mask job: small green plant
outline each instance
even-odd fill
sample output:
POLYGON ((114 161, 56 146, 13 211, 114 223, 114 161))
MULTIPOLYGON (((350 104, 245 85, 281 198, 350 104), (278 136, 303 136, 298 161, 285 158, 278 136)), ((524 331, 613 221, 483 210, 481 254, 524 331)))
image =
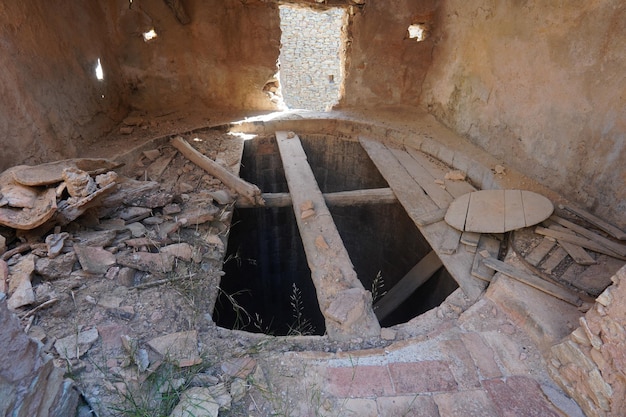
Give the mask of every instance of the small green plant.
POLYGON ((388 292, 384 290, 385 284, 384 279, 380 270, 379 270, 371 285, 372 303, 375 303, 388 292))
POLYGON ((290 296, 290 303, 292 308, 294 321, 293 324, 289 326, 289 331, 288 335, 292 336, 295 335, 311 335, 315 333, 315 328, 312 324, 309 319, 304 317, 304 306, 302 300, 302 294, 299 288, 293 282, 292 287, 292 293, 290 296))

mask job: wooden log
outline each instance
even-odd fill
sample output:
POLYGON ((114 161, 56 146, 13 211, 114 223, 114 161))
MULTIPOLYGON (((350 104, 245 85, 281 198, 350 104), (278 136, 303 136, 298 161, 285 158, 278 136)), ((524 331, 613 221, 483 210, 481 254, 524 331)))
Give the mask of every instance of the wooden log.
POLYGON ((618 228, 608 223, 592 214, 581 209, 573 206, 564 206, 563 208, 568 211, 575 214, 580 217, 592 224, 598 227, 619 240, 626 240, 626 233, 618 228))
POLYGON ((180 136, 171 139, 171 144, 188 159, 218 179, 246 200, 248 200, 251 204, 263 206, 263 202, 260 189, 255 185, 244 180, 235 175, 209 158, 199 152, 180 136))
POLYGON ((546 281, 538 277, 493 258, 486 258, 482 261, 486 266, 504 274, 516 280, 557 298, 576 306, 582 306, 582 301, 578 296, 567 290, 555 284, 546 281))
MULTIPOLYGON (((390 188, 373 189, 346 191, 322 194, 328 206, 354 206, 370 204, 388 204, 397 203, 397 199, 390 188)), ((285 207, 293 205, 290 193, 262 193, 261 196, 265 203, 263 207, 285 207)), ((238 201, 235 207, 242 208, 250 208, 255 207, 244 201, 238 201)))
POLYGON ((600 244, 622 256, 626 256, 626 245, 615 242, 610 240, 587 229, 586 228, 571 222, 558 216, 554 215, 549 218, 556 223, 569 229, 583 236, 600 244))
POLYGON ((374 311, 379 320, 383 320, 408 298, 422 285, 427 281, 443 266, 441 261, 435 252, 431 251, 421 260, 395 285, 374 305, 374 311))
POLYGON ((535 232, 539 234, 552 237, 556 239, 575 244, 584 248, 613 257, 617 259, 626 260, 625 258, 597 243, 586 238, 577 236, 573 234, 540 227, 536 227, 535 232))

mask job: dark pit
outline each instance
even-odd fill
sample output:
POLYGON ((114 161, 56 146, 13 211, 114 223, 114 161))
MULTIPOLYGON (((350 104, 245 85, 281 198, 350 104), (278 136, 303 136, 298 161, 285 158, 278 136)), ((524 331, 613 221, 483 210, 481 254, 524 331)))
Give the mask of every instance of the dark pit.
MULTIPOLYGON (((217 325, 228 328, 279 335, 324 334, 324 319, 318 306, 316 294, 292 207, 237 209, 233 218, 221 287, 214 314, 217 325)), ((344 207, 330 206, 330 211, 362 285, 378 300, 432 249, 399 203, 387 204, 378 203, 344 207)), ((325 193, 389 187, 358 142, 320 135, 299 135, 321 191, 325 193)), ((275 137, 262 137, 245 142, 241 173, 242 178, 256 184, 265 192, 289 192, 275 137)), ((459 286, 445 269, 443 267, 381 322, 382 327, 406 322, 438 305, 459 286)))

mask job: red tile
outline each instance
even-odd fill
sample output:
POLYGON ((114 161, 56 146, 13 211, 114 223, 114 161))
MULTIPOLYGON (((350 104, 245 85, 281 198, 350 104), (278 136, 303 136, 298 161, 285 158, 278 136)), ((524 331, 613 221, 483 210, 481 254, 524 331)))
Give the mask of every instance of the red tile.
POLYGON ((346 367, 332 368, 328 369, 327 380, 328 378, 327 392, 332 395, 339 397, 373 397, 391 395, 393 394, 393 389, 387 366, 357 366, 351 367, 346 367))
POLYGON ((550 403, 546 400, 544 395, 538 384, 535 380, 529 378, 518 376, 508 377, 505 381, 498 379, 483 381, 483 385, 491 399, 503 416, 528 417, 559 417, 560 415, 550 403))
POLYGON ((452 391, 457 389, 457 383, 452 374, 447 363, 442 361, 423 361, 412 363, 396 363, 388 365, 395 388, 397 394, 414 393, 421 393, 445 391, 452 391))

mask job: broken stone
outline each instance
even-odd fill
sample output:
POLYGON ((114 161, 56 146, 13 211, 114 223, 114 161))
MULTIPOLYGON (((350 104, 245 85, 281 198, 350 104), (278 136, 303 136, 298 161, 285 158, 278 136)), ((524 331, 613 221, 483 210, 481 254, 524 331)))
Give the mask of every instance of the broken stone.
POLYGON ((32 253, 20 259, 13 267, 9 268, 9 291, 10 297, 6 305, 11 309, 14 310, 18 308, 35 302, 35 295, 32 287, 31 280, 35 267, 35 257, 32 253))
POLYGON ((193 330, 194 331, 179 332, 155 338, 151 340, 147 343, 153 350, 168 359, 177 363, 179 367, 186 367, 200 364, 202 361, 198 353, 198 338, 197 331, 193 330))
POLYGON ((93 328, 88 330, 60 339, 55 342, 54 346, 59 355, 64 359, 69 360, 82 357, 98 339, 98 332, 96 328, 93 328))
POLYGON ((222 251, 225 249, 224 244, 221 238, 217 235, 210 234, 205 236, 204 235, 204 239, 207 244, 215 247, 218 251, 222 251))
POLYGON ((194 186, 189 184, 185 182, 179 182, 177 185, 177 187, 178 193, 183 194, 192 192, 195 188, 194 186))
POLYGON ((219 384, 209 387, 208 389, 215 402, 217 402, 220 410, 230 410, 232 403, 232 398, 225 384, 220 382, 219 384))
POLYGON ((119 273, 120 269, 119 267, 110 267, 105 275, 105 279, 106 278, 110 280, 113 280, 117 278, 119 273))
POLYGON ((164 219, 160 217, 154 216, 152 217, 148 217, 142 220, 142 223, 145 225, 150 226, 159 225, 163 223, 164 221, 164 219))
POLYGON ((307 210, 306 210, 301 213, 301 219, 303 219, 304 220, 309 218, 315 216, 315 211, 311 209, 307 210))
POLYGON ((66 184, 67 190, 71 197, 81 198, 82 197, 86 197, 94 193, 98 189, 95 182, 88 172, 75 168, 70 167, 64 169, 62 173, 62 177, 66 184))
POLYGON ((218 417, 220 406, 214 398, 208 388, 200 387, 193 387, 183 392, 180 396, 180 401, 171 413, 169 417, 218 417))
POLYGON ((116 264, 116 256, 110 252, 100 247, 96 247, 75 245, 74 248, 81 266, 84 271, 95 274, 105 274, 109 268, 116 264))
POLYGON ((117 181, 118 177, 117 173, 113 171, 109 171, 109 172, 102 174, 96 176, 95 179, 96 184, 101 188, 103 188, 110 184, 114 183, 117 181))
POLYGON ((119 270, 117 277, 118 283, 126 287, 131 287, 135 285, 135 278, 134 280, 136 270, 132 268, 124 267, 119 270))
POLYGON ((383 340, 392 341, 396 339, 397 332, 395 330, 387 328, 382 328, 381 331, 381 337, 383 340))
POLYGON ((506 169, 505 168, 504 166, 497 164, 496 166, 495 164, 494 170, 496 174, 504 174, 506 169))
POLYGON ((129 355, 133 363, 137 365, 139 371, 142 372, 146 371, 150 364, 150 362, 147 350, 139 348, 138 340, 133 339, 127 335, 122 335, 121 338, 123 348, 124 348, 129 355))
POLYGON ((145 207, 136 207, 127 207, 123 209, 117 213, 118 216, 126 221, 133 220, 138 221, 138 220, 152 215, 152 209, 145 207))
POLYGON ((245 380, 240 378, 235 378, 231 383, 230 391, 230 395, 233 401, 237 402, 243 399, 248 389, 248 386, 245 380))
POLYGON ((155 192, 146 194, 142 194, 131 200, 125 200, 124 202, 129 205, 134 206, 138 206, 151 208, 155 208, 162 207, 172 202, 174 197, 173 194, 164 191, 155 192))
POLYGON ((164 273, 171 272, 173 268, 173 257, 168 254, 143 252, 122 252, 117 254, 117 263, 124 266, 152 273, 164 273))
POLYGON ((142 117, 136 116, 129 116, 124 119, 122 123, 126 126, 140 126, 143 122, 144 121, 142 117))
MULTIPOLYGON (((88 246, 103 247, 112 245, 117 235, 116 230, 110 229, 112 230, 93 231, 89 231, 79 232, 74 234, 72 239, 74 243, 83 246, 88 246)), ((101 227, 102 225, 105 223, 101 223, 101 227)))
POLYGON ((47 256, 50 258, 54 258, 60 254, 64 246, 65 240, 69 238, 69 234, 66 232, 62 232, 64 233, 52 234, 48 235, 45 240, 47 247, 47 256))
POLYGON ((171 203, 163 207, 163 214, 168 215, 176 214, 181 212, 182 211, 181 206, 175 203, 171 203))
POLYGON ((184 221, 182 222, 166 222, 159 225, 158 230, 158 235, 160 239, 165 240, 167 239, 169 235, 174 233, 180 229, 181 223, 184 223, 184 221))
POLYGON ((256 361, 252 358, 248 356, 239 358, 235 358, 222 363, 221 368, 224 373, 232 377, 240 378, 244 379, 254 371, 256 367, 256 361))
POLYGON ((179 243, 166 246, 160 249, 160 253, 164 253, 186 261, 191 261, 193 253, 193 248, 188 243, 182 242, 184 243, 179 243))
POLYGON ((134 129, 132 126, 123 126, 119 128, 119 133, 125 135, 129 135, 133 133, 134 129))
POLYGON ((75 252, 70 252, 54 258, 40 258, 36 260, 35 267, 35 271, 43 277, 44 279, 53 280, 69 277, 72 271, 77 258, 75 252))
POLYGON ((194 207, 190 209, 183 211, 179 216, 180 220, 186 219, 186 227, 195 227, 196 225, 205 223, 211 221, 215 219, 215 215, 221 210, 215 206, 211 204, 203 207, 194 207))
POLYGON ((315 244, 319 249, 323 249, 325 250, 329 249, 329 246, 322 235, 318 235, 315 239, 315 244))
POLYGON ((314 204, 311 200, 307 200, 301 204, 300 207, 301 212, 304 212, 308 210, 313 210, 314 208, 314 204))
POLYGON ((435 178, 434 183, 441 186, 445 186, 445 181, 440 179, 436 179, 435 178))
POLYGON ((151 161, 154 161, 159 158, 161 154, 159 150, 157 149, 153 149, 151 150, 143 151, 142 153, 145 157, 151 161))
POLYGON ((232 204, 235 200, 231 193, 226 190, 220 190, 212 192, 209 193, 214 200, 219 204, 221 205, 232 204))
POLYGON ((131 234, 134 238, 138 238, 142 237, 146 235, 147 231, 146 227, 141 223, 137 222, 135 222, 127 225, 126 224, 127 229, 131 232, 131 234))
POLYGON ((1 255, 5 252, 7 248, 6 243, 6 238, 2 235, 0 235, 0 255, 1 255))
POLYGON ((466 173, 460 170, 454 170, 447 172, 444 177, 444 179, 448 180, 459 181, 464 181, 466 178, 466 173))
POLYGON ((287 134, 287 139, 290 139, 295 138, 296 135, 295 134, 293 131, 289 131, 287 134))

